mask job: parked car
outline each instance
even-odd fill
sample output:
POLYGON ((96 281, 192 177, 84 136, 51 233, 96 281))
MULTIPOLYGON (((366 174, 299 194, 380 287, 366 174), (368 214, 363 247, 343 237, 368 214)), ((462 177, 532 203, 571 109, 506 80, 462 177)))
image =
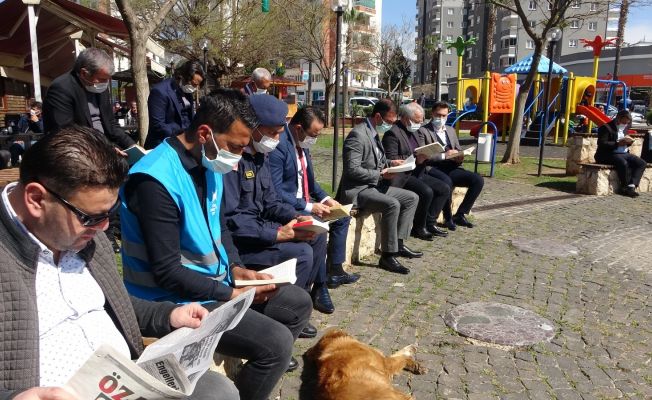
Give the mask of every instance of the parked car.
POLYGON ((357 105, 363 107, 373 106, 378 100, 378 99, 374 97, 354 96, 349 99, 349 104, 350 106, 357 105))
POLYGON ((644 115, 640 113, 636 112, 631 112, 632 119, 632 123, 637 124, 646 124, 646 120, 644 115))

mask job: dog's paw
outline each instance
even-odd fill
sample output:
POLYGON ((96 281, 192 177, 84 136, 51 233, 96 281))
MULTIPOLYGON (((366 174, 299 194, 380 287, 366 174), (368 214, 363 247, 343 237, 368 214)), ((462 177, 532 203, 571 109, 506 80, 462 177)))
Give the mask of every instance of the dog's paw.
POLYGON ((418 362, 415 362, 411 370, 409 371, 411 372, 418 375, 423 375, 428 373, 428 369, 418 362))
POLYGON ((414 359, 416 355, 417 347, 417 345, 413 344, 408 346, 407 346, 392 355, 393 356, 405 356, 414 359))

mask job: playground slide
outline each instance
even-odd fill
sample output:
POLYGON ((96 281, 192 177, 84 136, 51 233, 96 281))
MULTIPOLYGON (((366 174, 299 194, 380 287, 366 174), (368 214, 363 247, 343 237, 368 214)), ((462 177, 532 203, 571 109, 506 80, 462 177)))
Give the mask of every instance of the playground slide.
POLYGON ((581 114, 587 116, 587 118, 598 126, 600 126, 611 121, 611 119, 600 109, 594 106, 590 106, 576 105, 576 113, 581 114))
MULTIPOLYGON (((501 132, 503 128, 502 126, 503 122, 503 118, 504 114, 500 113, 495 113, 490 115, 488 121, 493 123, 497 126, 498 132, 501 132)), ((478 133, 480 130, 481 124, 480 124, 470 129, 470 135, 474 137, 477 137, 478 133)), ((493 132, 493 130, 488 127, 486 132, 493 132)))

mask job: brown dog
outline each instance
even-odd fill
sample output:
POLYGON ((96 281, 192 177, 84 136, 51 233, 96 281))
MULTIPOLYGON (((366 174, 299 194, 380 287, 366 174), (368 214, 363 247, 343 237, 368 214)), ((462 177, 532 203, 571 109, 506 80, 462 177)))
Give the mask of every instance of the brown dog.
POLYGON ((410 400, 414 398, 395 389, 392 384, 392 377, 404 369, 416 374, 422 374, 427 372, 425 368, 421 367, 415 359, 416 346, 412 345, 406 347, 388 357, 379 351, 367 345, 360 342, 343 331, 338 329, 329 329, 316 345, 307 351, 306 356, 315 362, 318 375, 318 384, 316 398, 320 400, 410 400))

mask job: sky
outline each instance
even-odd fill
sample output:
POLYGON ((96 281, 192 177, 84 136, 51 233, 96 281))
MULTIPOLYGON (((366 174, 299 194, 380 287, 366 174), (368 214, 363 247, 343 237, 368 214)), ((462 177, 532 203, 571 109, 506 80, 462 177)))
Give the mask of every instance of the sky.
MULTIPOLYGON (((631 43, 637 42, 645 38, 648 41, 652 41, 652 30, 649 19, 652 14, 652 6, 642 7, 631 8, 628 18, 625 34, 625 41, 631 43)), ((382 22, 383 26, 392 25, 402 26, 404 20, 410 21, 414 24, 416 12, 416 1, 412 0, 383 0, 382 7, 382 22)), ((408 52, 409 58, 416 58, 412 51, 413 49, 404 49, 408 52)), ((416 31, 412 33, 416 37, 416 31)))

